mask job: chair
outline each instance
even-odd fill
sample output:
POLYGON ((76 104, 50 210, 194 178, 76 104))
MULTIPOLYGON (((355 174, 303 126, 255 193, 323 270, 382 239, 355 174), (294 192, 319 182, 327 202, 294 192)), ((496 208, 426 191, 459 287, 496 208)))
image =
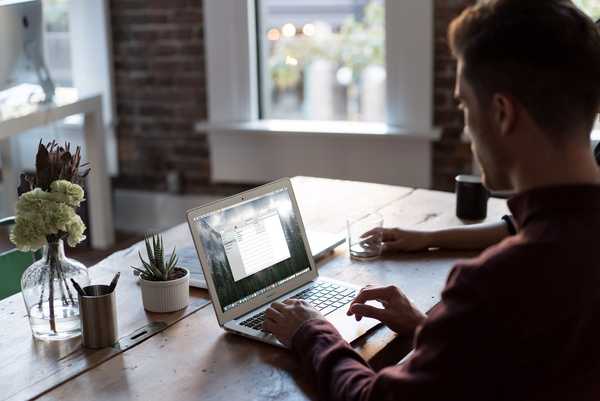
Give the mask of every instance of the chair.
MULTIPOLYGON (((26 252, 22 252, 16 249, 15 249, 0 253, 0 300, 19 292, 21 288, 20 282, 22 274, 26 269, 29 266, 41 256, 39 253, 26 252)), ((6 218, 0 219, 0 227, 14 225, 15 221, 15 217, 10 217, 6 218)))

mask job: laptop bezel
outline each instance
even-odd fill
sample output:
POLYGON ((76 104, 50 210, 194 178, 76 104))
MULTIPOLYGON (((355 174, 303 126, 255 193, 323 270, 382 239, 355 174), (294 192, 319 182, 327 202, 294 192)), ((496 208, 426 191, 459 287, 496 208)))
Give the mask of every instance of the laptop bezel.
POLYGON ((281 296, 314 280, 319 276, 311 252, 302 218, 297 203, 290 178, 284 178, 212 203, 188 210, 186 214, 189 228, 198 254, 217 319, 221 327, 230 321, 238 318, 256 309, 281 296), (236 205, 243 202, 269 194, 280 189, 287 189, 300 230, 301 236, 310 267, 309 271, 288 281, 280 286, 262 294, 251 300, 234 308, 224 312, 219 300, 211 272, 209 270, 209 262, 195 225, 194 219, 203 215, 236 205))

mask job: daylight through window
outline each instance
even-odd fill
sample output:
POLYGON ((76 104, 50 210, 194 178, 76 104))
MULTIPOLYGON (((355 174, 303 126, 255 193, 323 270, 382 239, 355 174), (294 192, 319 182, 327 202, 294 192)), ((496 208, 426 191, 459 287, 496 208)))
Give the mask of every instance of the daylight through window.
POLYGON ((383 0, 258 0, 261 79, 261 113, 263 118, 277 119, 380 121, 385 121, 385 83, 386 79, 384 42, 385 38, 384 15, 385 9, 383 0))

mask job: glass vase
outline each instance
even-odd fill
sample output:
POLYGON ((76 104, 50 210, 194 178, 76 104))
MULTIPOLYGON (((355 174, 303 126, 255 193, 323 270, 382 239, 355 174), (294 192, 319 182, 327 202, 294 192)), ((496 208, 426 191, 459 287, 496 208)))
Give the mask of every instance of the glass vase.
POLYGON ((78 294, 72 284, 71 279, 75 280, 82 288, 90 284, 88 270, 82 263, 66 257, 64 251, 64 245, 62 240, 57 240, 44 247, 42 258, 28 267, 22 275, 21 282, 22 293, 27 310, 33 336, 38 339, 45 340, 65 340, 81 334, 81 327, 79 315, 78 294))

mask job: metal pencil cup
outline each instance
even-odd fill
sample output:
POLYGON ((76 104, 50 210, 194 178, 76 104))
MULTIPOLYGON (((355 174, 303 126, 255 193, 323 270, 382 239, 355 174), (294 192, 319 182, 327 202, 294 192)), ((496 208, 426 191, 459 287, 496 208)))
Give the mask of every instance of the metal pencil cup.
POLYGON ((82 329, 83 346, 87 348, 103 348, 113 345, 117 340, 117 317, 115 291, 110 291, 110 286, 106 285, 93 285, 84 287, 85 296, 79 295, 79 304, 82 329))

